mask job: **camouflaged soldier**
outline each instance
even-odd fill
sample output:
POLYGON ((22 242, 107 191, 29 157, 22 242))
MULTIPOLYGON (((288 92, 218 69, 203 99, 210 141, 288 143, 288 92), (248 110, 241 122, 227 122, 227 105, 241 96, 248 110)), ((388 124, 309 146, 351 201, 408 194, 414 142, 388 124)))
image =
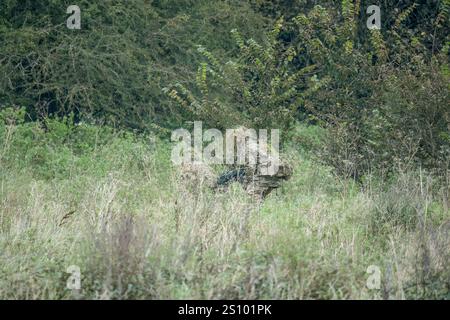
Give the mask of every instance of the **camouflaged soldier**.
POLYGON ((231 183, 236 181, 242 184, 247 193, 260 199, 264 198, 273 190, 280 187, 283 182, 289 179, 292 175, 292 168, 287 164, 280 160, 278 152, 268 146, 260 139, 259 143, 253 139, 246 139, 248 136, 248 130, 242 127, 235 130, 235 133, 238 143, 246 143, 246 145, 249 155, 257 155, 256 161, 250 162, 251 157, 245 157, 245 163, 238 166, 236 169, 228 171, 218 177, 215 188, 225 188, 231 183))

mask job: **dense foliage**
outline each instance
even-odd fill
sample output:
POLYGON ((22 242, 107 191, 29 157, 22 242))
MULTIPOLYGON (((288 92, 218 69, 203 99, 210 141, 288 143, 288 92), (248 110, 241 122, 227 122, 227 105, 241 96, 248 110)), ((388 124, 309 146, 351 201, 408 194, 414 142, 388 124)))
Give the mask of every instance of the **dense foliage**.
POLYGON ((329 132, 320 151, 321 158, 343 175, 357 177, 374 170, 388 172, 393 168, 409 166, 430 168, 445 176, 449 165, 449 68, 448 63, 449 37, 449 1, 384 1, 381 5, 381 30, 369 30, 366 26, 368 1, 311 1, 307 0, 287 1, 250 0, 246 1, 191 1, 187 0, 157 1, 132 1, 111 0, 98 3, 79 1, 82 9, 82 30, 68 30, 65 26, 67 1, 58 0, 34 1, 7 0, 2 2, 0 13, 0 36, 3 44, 1 52, 0 107, 26 107, 29 119, 44 118, 49 115, 66 116, 74 112, 74 121, 100 122, 142 130, 161 130, 199 119, 221 129, 240 125, 282 128, 288 138, 297 120, 326 127, 329 132))
POLYGON ((420 165, 433 168, 439 168, 444 175, 447 170, 450 144, 448 133, 450 128, 449 113, 448 30, 448 11, 449 3, 445 1, 432 7, 427 7, 418 2, 402 3, 398 8, 391 2, 391 10, 384 6, 381 30, 369 30, 365 25, 365 5, 357 1, 342 1, 341 9, 316 6, 307 13, 296 16, 290 34, 301 55, 307 62, 317 64, 320 71, 317 75, 322 86, 299 107, 309 112, 321 123, 331 129, 322 157, 344 174, 357 177, 369 170, 384 169, 407 165, 420 165))
POLYGON ((249 6, 239 1, 227 1, 216 4, 209 1, 134 1, 112 0, 95 2, 89 1, 80 1, 82 30, 69 30, 66 26, 66 8, 73 2, 60 0, 31 1, 7 0, 0 3, 0 37, 2 44, 0 55, 2 77, 0 81, 0 105, 10 105, 25 106, 33 119, 51 114, 62 116, 74 111, 79 117, 88 116, 96 120, 118 123, 132 128, 145 129, 152 128, 153 124, 170 125, 179 118, 173 111, 161 89, 173 80, 187 82, 194 78, 199 59, 194 46, 201 44, 207 45, 217 52, 224 52, 232 41, 229 30, 236 27, 253 34, 264 25, 264 19, 252 11, 249 6))
POLYGON ((210 125, 224 129, 232 127, 238 124, 255 128, 279 128, 286 132, 291 128, 296 116, 300 99, 304 93, 313 90, 309 79, 315 66, 310 65, 297 70, 293 65, 293 60, 296 54, 295 49, 291 46, 281 49, 278 37, 283 26, 282 20, 278 20, 274 27, 266 36, 266 42, 262 45, 251 38, 245 41, 237 30, 233 29, 231 32, 239 50, 237 59, 222 63, 213 54, 203 47, 197 49, 208 61, 200 65, 196 80, 196 87, 199 97, 180 84, 175 84, 172 89, 167 87, 166 91, 174 100, 178 102, 194 116, 207 121, 210 125))

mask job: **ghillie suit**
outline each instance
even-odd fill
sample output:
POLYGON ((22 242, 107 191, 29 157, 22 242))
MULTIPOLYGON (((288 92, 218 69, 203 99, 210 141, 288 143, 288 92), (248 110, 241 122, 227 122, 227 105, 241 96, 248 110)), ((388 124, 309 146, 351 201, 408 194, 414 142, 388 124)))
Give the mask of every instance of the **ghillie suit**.
POLYGON ((215 187, 221 189, 225 188, 230 184, 234 182, 238 182, 242 184, 247 193, 258 198, 265 198, 272 191, 280 187, 283 181, 288 180, 292 175, 292 169, 287 165, 282 164, 274 175, 261 174, 257 169, 243 167, 223 173, 218 178, 215 187))
MULTIPOLYGON (((292 175, 292 168, 287 164, 279 160, 279 155, 273 151, 269 153, 269 147, 265 144, 263 148, 258 148, 258 144, 254 141, 249 140, 247 144, 249 151, 254 154, 258 154, 257 160, 255 164, 251 164, 247 162, 235 169, 226 172, 220 175, 216 181, 215 188, 219 189, 223 189, 233 182, 239 182, 243 186, 247 193, 260 199, 264 198, 273 190, 280 187, 283 181, 288 180, 292 175), (275 160, 277 163, 276 169, 272 171, 269 168, 273 167, 275 160), (264 152, 259 152, 262 150, 267 150, 264 152)), ((247 129, 242 127, 235 130, 235 135, 241 143, 246 143, 245 137, 247 129)), ((260 144, 264 142, 259 141, 260 144)))
POLYGON ((269 147, 264 144, 262 149, 257 149, 265 142, 259 141, 259 147, 256 141, 246 140, 247 129, 242 127, 234 130, 238 143, 246 143, 249 152, 257 156, 257 160, 253 163, 249 163, 249 157, 245 157, 245 163, 236 166, 216 177, 211 168, 207 165, 202 163, 198 164, 183 164, 180 168, 181 172, 180 177, 184 189, 194 191, 203 186, 206 186, 214 190, 219 191, 225 190, 232 182, 239 182, 248 194, 258 199, 263 199, 273 190, 280 187, 282 183, 290 178, 292 174, 292 170, 289 165, 279 160, 279 154, 273 151, 269 153, 269 147), (271 171, 274 167, 276 161, 275 170, 271 171), (259 150, 267 150, 262 152, 259 150))
POLYGON ((280 187, 282 183, 290 178, 292 174, 292 170, 290 166, 281 163, 277 172, 271 175, 263 174, 259 168, 251 166, 244 166, 224 172, 220 176, 216 178, 209 167, 205 165, 184 165, 181 169, 181 179, 185 188, 193 191, 204 185, 214 190, 219 191, 225 190, 231 183, 236 182, 240 183, 247 193, 259 199, 263 199, 272 191, 280 187))

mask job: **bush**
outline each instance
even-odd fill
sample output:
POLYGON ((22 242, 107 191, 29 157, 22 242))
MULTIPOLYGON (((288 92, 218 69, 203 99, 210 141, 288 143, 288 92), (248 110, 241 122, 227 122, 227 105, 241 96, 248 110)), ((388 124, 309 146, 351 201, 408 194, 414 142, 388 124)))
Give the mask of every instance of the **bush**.
POLYGON ((236 30, 231 30, 239 51, 236 58, 223 63, 203 47, 197 49, 209 61, 200 65, 196 79, 196 86, 192 91, 179 83, 166 89, 166 93, 199 120, 203 120, 214 127, 223 129, 244 126, 254 128, 277 128, 287 132, 293 125, 302 93, 312 88, 314 82, 310 80, 311 73, 314 69, 315 65, 307 65, 296 71, 293 67, 293 60, 297 53, 292 46, 284 47, 279 38, 283 25, 283 21, 279 20, 271 31, 267 33, 264 41, 259 43, 253 39, 244 40, 240 33, 236 30))
POLYGON ((161 90, 165 81, 185 81, 195 74, 196 67, 199 61, 191 48, 195 45, 208 43, 216 53, 226 52, 231 41, 228 31, 237 26, 248 32, 264 27, 265 19, 251 10, 247 4, 234 1, 225 1, 217 5, 207 1, 139 1, 109 0, 96 3, 84 0, 77 2, 81 10, 82 30, 70 30, 66 28, 66 9, 72 2, 64 0, 48 0, 38 1, 7 0, 2 2, 0 12, 0 37, 2 41, 0 72, 3 76, 0 80, 0 108, 4 105, 25 106, 32 119, 41 119, 49 115, 64 116, 74 112, 76 120, 90 116, 94 119, 111 124, 117 124, 135 129, 153 129, 157 125, 169 126, 180 119, 161 90))
MULTIPOLYGON (((340 9, 317 5, 308 12, 300 14, 292 20, 290 44, 294 44, 299 55, 298 62, 317 64, 317 89, 306 96, 298 108, 311 116, 298 115, 328 128, 329 133, 324 146, 318 151, 324 162, 333 166, 339 174, 358 178, 369 171, 389 172, 402 166, 415 167, 419 165, 439 171, 439 175, 446 176, 449 165, 449 142, 447 133, 450 128, 448 108, 450 101, 448 86, 448 47, 445 43, 448 29, 442 20, 448 19, 448 3, 444 1, 441 7, 418 12, 419 3, 402 4, 396 11, 391 9, 383 18, 384 23, 381 30, 368 30, 360 16, 365 4, 355 1, 343 1, 340 9), (434 37, 433 46, 428 42, 432 33, 434 37), (428 21, 435 21, 432 28, 428 21)), ((388 12, 387 6, 383 12, 388 12)))

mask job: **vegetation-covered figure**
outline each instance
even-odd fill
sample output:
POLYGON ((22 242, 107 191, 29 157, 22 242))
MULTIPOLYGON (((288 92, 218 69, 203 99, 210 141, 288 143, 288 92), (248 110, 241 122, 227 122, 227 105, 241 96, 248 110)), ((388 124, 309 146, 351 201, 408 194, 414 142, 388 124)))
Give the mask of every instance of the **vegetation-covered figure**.
POLYGON ((247 145, 249 154, 258 155, 255 165, 249 162, 250 157, 245 157, 245 164, 241 165, 236 168, 223 173, 218 177, 215 188, 222 188, 226 187, 231 183, 236 181, 242 184, 247 193, 260 199, 264 198, 272 191, 280 187, 283 181, 288 180, 292 175, 292 168, 286 162, 281 160, 279 154, 272 147, 265 145, 261 148, 261 144, 265 143, 261 139, 258 143, 249 139, 247 143, 245 141, 247 129, 242 127, 235 130, 235 134, 238 141, 247 145), (274 168, 271 172, 270 168, 274 168))

